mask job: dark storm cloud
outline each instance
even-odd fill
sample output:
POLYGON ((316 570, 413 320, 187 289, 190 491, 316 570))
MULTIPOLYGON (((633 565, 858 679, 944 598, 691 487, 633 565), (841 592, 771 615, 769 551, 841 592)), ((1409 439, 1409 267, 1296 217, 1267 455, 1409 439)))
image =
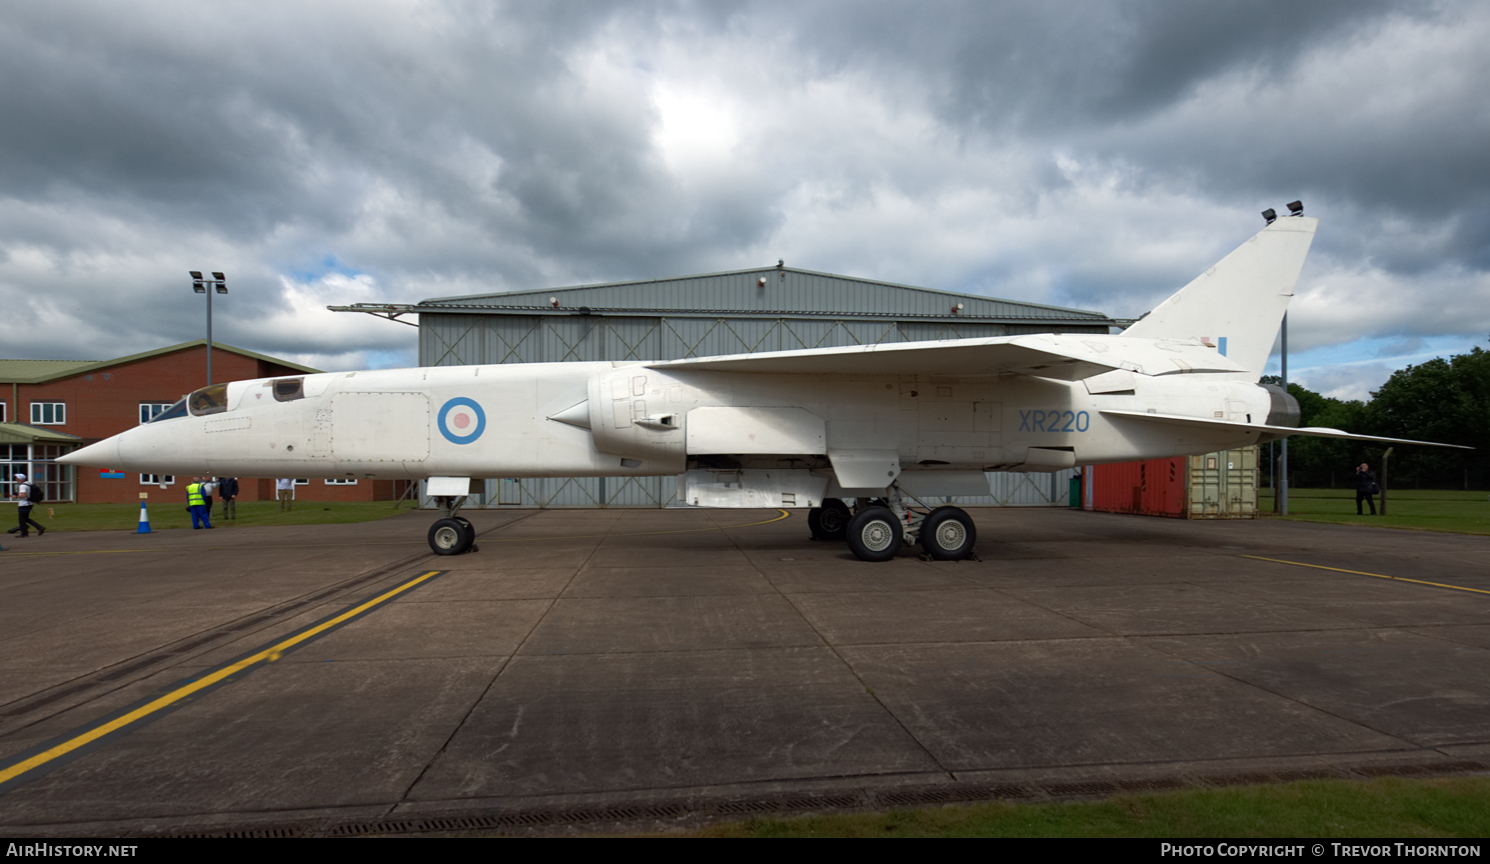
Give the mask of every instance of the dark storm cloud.
MULTIPOLYGON (((1071 150, 1134 172, 1131 183, 1172 182, 1175 177, 1213 196, 1279 205, 1278 195, 1374 211, 1452 219, 1459 208, 1485 209, 1490 202, 1490 113, 1478 107, 1490 64, 1453 70, 1431 81, 1437 91, 1387 114, 1358 110, 1381 93, 1364 81, 1359 92, 1331 92, 1334 102, 1248 106, 1261 93, 1305 85, 1331 55, 1405 22, 1452 30, 1462 22, 1463 5, 1342 0, 1313 3, 1155 3, 932 3, 910 7, 896 3, 815 3, 805 8, 793 45, 831 70, 861 69, 886 79, 920 80, 940 119, 950 127, 997 140, 1014 137, 1071 150), (1189 100, 1206 100, 1205 86, 1238 81, 1239 103, 1215 101, 1216 115, 1188 111, 1179 124, 1163 116, 1189 100)), ((1480 256, 1490 244, 1484 218, 1458 218, 1453 239, 1430 255, 1480 256)), ((1406 256, 1383 258, 1384 267, 1419 272, 1427 262, 1406 256)), ((1383 66, 1401 46, 1380 45, 1383 66)))
POLYGON ((1311 3, 1208 2, 1180 3, 1163 0, 1120 3, 976 2, 854 2, 808 4, 795 14, 768 3, 773 14, 800 15, 800 25, 791 29, 795 48, 830 68, 865 67, 924 77, 939 95, 938 110, 953 125, 977 124, 996 131, 1022 127, 1047 130, 1129 121, 1161 109, 1190 94, 1198 83, 1238 68, 1255 69, 1271 76, 1287 76, 1303 52, 1371 27, 1397 5, 1387 0, 1334 0, 1311 3))
MULTIPOLYGON (((412 329, 317 311, 326 305, 712 271, 788 257, 806 267, 1137 315, 1260 226, 1257 210, 1299 197, 1328 221, 1310 268, 1335 291, 1352 285, 1351 313, 1318 328, 1319 341, 1378 324, 1391 296, 1412 289, 1429 308, 1437 290, 1473 309, 1490 263, 1490 113, 1479 107, 1490 66, 1475 42, 1488 16, 1469 3, 1147 1, 1071 3, 326 3, 318 4, 56 3, 8 9, 0 30, 0 299, 30 326, 12 338, 11 356, 117 355, 199 336, 201 308, 182 295, 186 268, 226 269, 234 287, 218 325, 222 338, 257 350, 343 360, 408 349, 412 329)), ((1443 320, 1426 313, 1400 325, 1405 333, 1442 332, 1443 320)))

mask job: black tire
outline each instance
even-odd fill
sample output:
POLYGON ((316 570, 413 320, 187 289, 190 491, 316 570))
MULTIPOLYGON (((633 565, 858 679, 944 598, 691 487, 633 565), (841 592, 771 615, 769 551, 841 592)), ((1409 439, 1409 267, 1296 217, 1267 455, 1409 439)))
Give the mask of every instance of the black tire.
POLYGON ((863 510, 849 522, 846 540, 850 549, 857 558, 867 561, 886 561, 892 559, 899 551, 903 543, 903 533, 898 520, 890 509, 877 507, 863 510))
POLYGON ((437 520, 431 527, 428 534, 428 543, 434 553, 440 555, 458 555, 467 551, 474 541, 474 531, 468 530, 468 524, 463 524, 459 519, 448 518, 437 520))
POLYGON ((969 555, 976 541, 976 529, 970 517, 960 508, 947 506, 935 509, 923 522, 920 533, 920 542, 927 554, 938 560, 959 560, 969 555))
POLYGON ((821 507, 810 510, 808 516, 808 523, 812 536, 819 540, 841 541, 847 538, 848 524, 853 514, 842 500, 829 498, 823 501, 821 507))

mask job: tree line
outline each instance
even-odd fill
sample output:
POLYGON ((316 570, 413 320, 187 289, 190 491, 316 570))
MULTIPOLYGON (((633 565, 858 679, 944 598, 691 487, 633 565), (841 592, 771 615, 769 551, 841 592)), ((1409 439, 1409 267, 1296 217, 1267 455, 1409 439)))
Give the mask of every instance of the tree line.
MULTIPOLYGON (((1290 486, 1353 488, 1355 466, 1367 461, 1380 478, 1383 452, 1393 446, 1389 464, 1391 486, 1398 488, 1490 489, 1490 353, 1476 346, 1470 352, 1397 370, 1368 401, 1332 399, 1290 382, 1287 389, 1301 405, 1301 426, 1329 427, 1362 434, 1456 444, 1478 448, 1467 451, 1409 445, 1393 445, 1297 436, 1288 440, 1288 469, 1290 486)), ((1275 476, 1276 445, 1262 445, 1262 483, 1275 476)), ((1278 376, 1266 376, 1261 383, 1281 384, 1278 376)))

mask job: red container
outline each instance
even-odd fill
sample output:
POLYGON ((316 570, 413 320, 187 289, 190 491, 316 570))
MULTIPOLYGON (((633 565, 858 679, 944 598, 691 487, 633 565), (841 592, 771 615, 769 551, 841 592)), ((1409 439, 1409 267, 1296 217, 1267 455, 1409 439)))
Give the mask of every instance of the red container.
POLYGON ((1089 510, 1185 518, 1187 502, 1186 485, 1187 457, 1175 457, 1137 462, 1089 466, 1083 469, 1084 505, 1089 510))

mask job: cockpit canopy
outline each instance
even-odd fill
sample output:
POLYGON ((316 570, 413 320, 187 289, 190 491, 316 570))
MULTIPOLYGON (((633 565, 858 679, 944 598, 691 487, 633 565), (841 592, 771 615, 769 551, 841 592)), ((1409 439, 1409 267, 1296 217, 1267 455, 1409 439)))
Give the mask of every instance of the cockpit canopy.
POLYGON ((190 394, 186 400, 190 413, 194 416, 203 416, 220 413, 227 411, 227 383, 210 385, 197 390, 190 394))
MULTIPOLYGON (((151 423, 187 416, 206 416, 229 411, 229 383, 210 385, 194 391, 162 413, 151 419, 151 423)), ((262 385, 271 388, 275 401, 286 402, 306 398, 305 377, 301 377, 273 379, 262 385)))
POLYGON ((188 412, 187 405, 187 398, 183 397, 169 408, 149 420, 148 423, 155 423, 187 416, 188 412))

